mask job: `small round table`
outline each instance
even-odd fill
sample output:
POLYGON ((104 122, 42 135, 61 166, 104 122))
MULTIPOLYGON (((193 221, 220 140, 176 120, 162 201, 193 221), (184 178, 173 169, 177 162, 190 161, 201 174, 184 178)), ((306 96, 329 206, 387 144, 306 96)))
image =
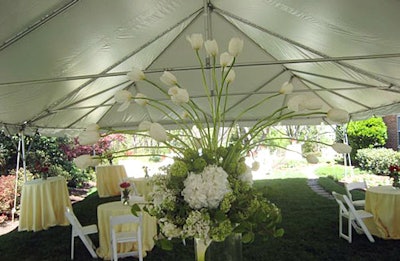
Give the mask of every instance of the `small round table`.
MULTIPOLYGON (((106 260, 110 260, 111 256, 110 241, 110 216, 115 216, 129 214, 131 213, 131 207, 129 206, 123 205, 121 201, 116 201, 99 205, 97 209, 98 224, 99 236, 99 247, 96 252, 97 252, 98 256, 106 260)), ((142 212, 143 216, 142 220, 143 224, 142 238, 143 242, 143 256, 146 256, 146 251, 150 251, 154 246, 154 242, 153 238, 157 233, 157 226, 156 219, 145 212, 142 212)), ((133 243, 124 243, 118 245, 118 252, 127 252, 131 250, 136 247, 133 243)), ((133 224, 132 227, 126 226, 120 226, 121 231, 128 231, 135 228, 133 224)))
POLYGON ((47 180, 37 179, 27 182, 23 185, 21 193, 21 205, 18 231, 39 231, 57 225, 69 225, 69 223, 65 216, 65 208, 67 207, 72 208, 68 190, 65 178, 61 176, 49 177, 47 180))
POLYGON ((108 166, 96 166, 96 183, 98 194, 100 198, 109 197, 119 195, 121 193, 119 185, 127 176, 124 165, 110 165, 108 166))
POLYGON ((400 189, 397 189, 391 186, 377 186, 375 187, 371 187, 366 190, 366 199, 365 210, 373 214, 373 224, 370 222, 366 222, 366 224, 372 234, 381 238, 388 239, 400 239, 400 189))

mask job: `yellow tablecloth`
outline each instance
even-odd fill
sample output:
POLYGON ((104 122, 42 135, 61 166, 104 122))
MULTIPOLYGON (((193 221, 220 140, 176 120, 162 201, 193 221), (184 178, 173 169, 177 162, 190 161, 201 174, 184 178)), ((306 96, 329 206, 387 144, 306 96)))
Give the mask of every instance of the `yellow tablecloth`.
MULTIPOLYGON (((98 224, 99 236, 99 247, 96 252, 97 252, 98 256, 106 260, 110 260, 111 255, 110 242, 110 228, 109 224, 110 216, 114 216, 132 213, 130 212, 131 206, 124 206, 121 201, 116 201, 99 205, 97 209, 98 224)), ((150 251, 154 246, 154 242, 153 238, 157 233, 157 228, 156 219, 147 214, 148 213, 143 212, 143 232, 142 236, 143 242, 143 256, 147 256, 145 251, 150 251)), ((137 247, 134 244, 130 243, 118 244, 118 252, 127 252, 137 247)), ((121 226, 121 230, 135 229, 133 226, 129 227, 121 226)))
POLYGON ((109 197, 113 196, 120 195, 120 189, 119 185, 127 176, 125 169, 123 165, 111 165, 107 166, 96 166, 96 184, 98 192, 99 197, 103 198, 104 197, 109 197))
POLYGON ((38 179, 27 182, 23 185, 21 195, 21 202, 19 222, 19 231, 37 231, 47 229, 52 226, 61 225, 70 225, 64 214, 66 205, 71 208, 71 203, 67 186, 64 177, 59 176, 57 177, 50 177, 46 180, 38 179))
POLYGON ((139 195, 144 197, 146 201, 147 199, 148 201, 148 196, 149 194, 152 190, 152 186, 151 186, 148 178, 134 178, 130 177, 125 180, 129 181, 131 183, 135 184, 135 186, 139 195))
POLYGON ((381 238, 388 239, 400 239, 400 190, 396 189, 391 186, 379 186, 368 188, 366 192, 366 199, 365 210, 373 214, 373 221, 367 219, 365 223, 368 228, 372 234, 381 238))

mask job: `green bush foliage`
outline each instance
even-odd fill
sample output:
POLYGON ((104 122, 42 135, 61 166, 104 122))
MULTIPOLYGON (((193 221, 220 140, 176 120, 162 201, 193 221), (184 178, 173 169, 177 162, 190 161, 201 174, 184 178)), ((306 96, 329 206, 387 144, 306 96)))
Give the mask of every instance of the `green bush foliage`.
POLYGON ((347 129, 347 133, 349 144, 353 149, 350 155, 353 162, 358 165, 357 159, 356 158, 357 150, 365 148, 370 148, 379 147, 383 146, 386 142, 387 138, 387 128, 382 118, 380 117, 374 117, 369 119, 361 121, 352 121, 348 123, 347 129))
POLYGON ((391 149, 381 148, 368 148, 366 149, 359 149, 356 155, 356 159, 360 168, 361 169, 379 175, 389 175, 389 165, 398 165, 400 161, 400 153, 395 151, 391 149))

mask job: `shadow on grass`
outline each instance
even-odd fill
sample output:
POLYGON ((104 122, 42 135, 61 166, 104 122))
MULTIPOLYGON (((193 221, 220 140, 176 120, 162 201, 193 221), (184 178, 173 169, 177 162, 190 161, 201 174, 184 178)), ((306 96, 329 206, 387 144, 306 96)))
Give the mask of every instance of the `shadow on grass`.
MULTIPOLYGON (((243 245, 243 260, 337 260, 398 260, 398 241, 392 240, 382 240, 377 237, 375 243, 371 244, 365 236, 354 233, 352 245, 338 238, 338 207, 335 201, 317 195, 307 185, 307 178, 292 178, 290 179, 276 179, 255 181, 254 185, 271 201, 277 204, 281 209, 283 218, 281 226, 286 230, 283 238, 271 239, 264 241, 257 239, 254 243, 243 245)), ((44 231, 34 232, 19 232, 15 230, 0 237, 0 260, 70 260, 70 226, 57 226, 44 231)), ((97 223, 97 205, 107 202, 119 200, 119 197, 99 198, 96 192, 89 195, 83 200, 73 205, 74 211, 83 225, 97 223)), ((189 241, 185 247, 180 241, 174 244, 174 251, 167 252, 155 247, 144 259, 149 261, 154 260, 160 261, 165 260, 194 260, 193 242, 189 241)), ((75 244, 75 260, 93 260, 79 239, 75 244)), ((91 237, 94 243, 98 246, 98 239, 96 234, 91 237)), ((337 184, 339 190, 344 188, 337 184)), ((123 260, 136 260, 127 258, 123 260)))

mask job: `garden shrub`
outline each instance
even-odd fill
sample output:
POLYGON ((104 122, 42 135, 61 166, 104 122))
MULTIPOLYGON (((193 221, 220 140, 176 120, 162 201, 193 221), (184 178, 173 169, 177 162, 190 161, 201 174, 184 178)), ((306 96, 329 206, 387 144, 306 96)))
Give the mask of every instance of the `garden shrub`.
POLYGON ((356 166, 358 163, 356 156, 358 149, 371 148, 382 147, 386 143, 387 137, 387 128, 382 118, 380 117, 373 117, 367 120, 357 121, 351 121, 347 126, 347 134, 349 145, 353 148, 350 154, 352 161, 356 166))
MULTIPOLYGON (((14 205, 15 173, 16 173, 15 169, 11 170, 9 175, 1 175, 0 178, 0 224, 8 219, 9 216, 11 216, 14 205)), ((19 170, 19 174, 17 188, 17 206, 19 206, 20 194, 22 186, 25 180, 22 168, 19 170)), ((33 176, 29 171, 26 172, 27 180, 31 180, 33 176)))
POLYGON ((5 221, 7 216, 10 215, 14 204, 14 193, 15 175, 4 175, 0 176, 0 216, 2 216, 2 218, 0 218, 0 223, 4 222, 5 221))
POLYGON ((380 175, 389 175, 389 166, 394 165, 398 165, 400 161, 400 153, 395 151, 391 149, 381 148, 368 148, 366 149, 359 149, 356 154, 356 159, 358 162, 360 169, 365 170, 372 173, 380 175))

